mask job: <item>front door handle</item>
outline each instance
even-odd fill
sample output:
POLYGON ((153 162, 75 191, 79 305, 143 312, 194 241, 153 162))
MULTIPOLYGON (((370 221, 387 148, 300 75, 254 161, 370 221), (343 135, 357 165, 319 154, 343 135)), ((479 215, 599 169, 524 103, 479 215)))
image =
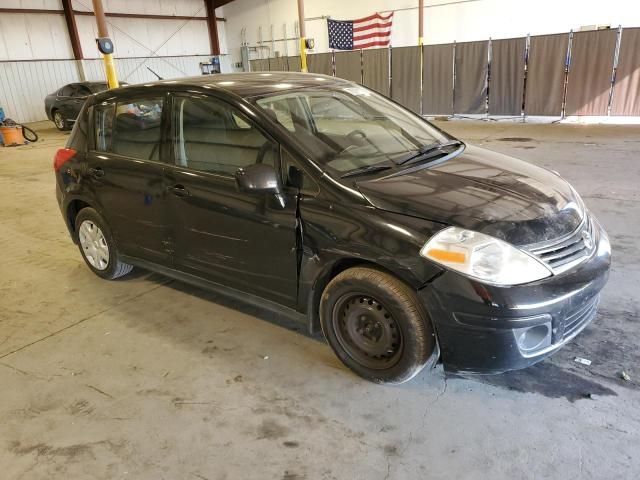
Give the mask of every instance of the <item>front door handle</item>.
POLYGON ((105 174, 104 170, 100 167, 97 167, 93 168, 89 168, 88 172, 94 177, 99 178, 99 177, 103 177, 105 174))
POLYGON ((167 188, 168 191, 174 195, 180 197, 186 197, 190 195, 190 194, 189 190, 184 187, 183 185, 177 184, 167 188))

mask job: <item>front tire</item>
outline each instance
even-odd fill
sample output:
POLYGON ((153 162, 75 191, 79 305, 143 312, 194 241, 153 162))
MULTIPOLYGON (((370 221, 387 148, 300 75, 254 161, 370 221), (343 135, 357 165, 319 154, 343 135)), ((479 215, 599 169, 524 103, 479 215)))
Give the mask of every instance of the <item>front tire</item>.
POLYGON ((102 278, 110 280, 121 277, 131 272, 133 266, 120 261, 118 257, 118 251, 109 227, 102 217, 92 208, 84 208, 78 214, 75 221, 76 233, 81 254, 87 265, 95 274, 102 278))
POLYGON ((358 375, 373 382, 398 384, 408 381, 420 372, 426 365, 435 363, 437 348, 431 322, 415 291, 399 279, 385 272, 367 267, 354 267, 340 273, 325 287, 320 304, 320 320, 325 337, 340 360, 358 375))

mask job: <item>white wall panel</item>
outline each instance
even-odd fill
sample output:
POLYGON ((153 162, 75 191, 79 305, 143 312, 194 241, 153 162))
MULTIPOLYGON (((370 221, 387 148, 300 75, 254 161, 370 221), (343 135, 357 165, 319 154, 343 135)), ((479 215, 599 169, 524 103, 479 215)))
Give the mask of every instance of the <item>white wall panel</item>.
POLYGON ((0 60, 11 60, 50 59, 56 58, 65 59, 73 58, 72 47, 67 32, 64 16, 57 14, 38 14, 4 13, 0 15, 0 60))
MULTIPOLYGON (((161 15, 193 16, 196 15, 206 17, 206 10, 204 7, 204 1, 200 0, 140 0, 136 1, 126 0, 103 0, 104 12, 131 13, 161 15)), ((73 0, 73 6, 75 10, 84 11, 92 11, 92 4, 91 0, 73 0)))
MULTIPOLYGON (((137 57, 150 56, 153 51, 157 49, 156 54, 161 56, 180 55, 208 54, 210 50, 208 32, 206 22, 201 20, 193 20, 185 23, 185 20, 146 20, 135 18, 122 18, 110 17, 108 21, 109 32, 114 44, 116 57, 137 57)), ((76 21, 79 33, 81 45, 85 58, 96 58, 100 55, 96 46, 97 29, 94 16, 76 16, 76 21)))
POLYGON ((11 8, 34 9, 56 9, 54 10, 62 9, 62 5, 61 0, 2 0, 0 3, 3 8, 11 8))
POLYGON ((52 61, 6 62, 0 62, 0 105, 4 110, 6 116, 20 122, 36 121, 46 119, 44 108, 44 97, 48 94, 54 92, 60 87, 68 83, 79 81, 79 74, 74 60, 52 61))

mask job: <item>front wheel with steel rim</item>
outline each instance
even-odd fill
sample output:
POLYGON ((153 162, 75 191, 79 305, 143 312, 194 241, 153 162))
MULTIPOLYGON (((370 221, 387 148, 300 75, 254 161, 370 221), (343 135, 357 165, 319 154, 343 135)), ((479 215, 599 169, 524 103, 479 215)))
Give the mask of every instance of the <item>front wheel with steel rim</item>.
POLYGON ((97 212, 91 208, 84 208, 78 214, 75 222, 77 239, 81 253, 85 261, 92 271, 102 278, 109 279, 114 279, 125 275, 131 271, 133 267, 119 260, 116 246, 107 224, 97 212))
POLYGON ((53 114, 53 121, 55 125, 58 130, 64 131, 69 129, 69 125, 62 114, 59 110, 55 110, 53 114))
POLYGON ((341 272, 327 286, 322 296, 320 306, 320 317, 323 330, 328 342, 342 362, 356 373, 366 379, 379 383, 400 383, 410 380, 428 364, 437 360, 435 339, 431 323, 415 291, 399 279, 385 272, 369 267, 355 267, 341 272))

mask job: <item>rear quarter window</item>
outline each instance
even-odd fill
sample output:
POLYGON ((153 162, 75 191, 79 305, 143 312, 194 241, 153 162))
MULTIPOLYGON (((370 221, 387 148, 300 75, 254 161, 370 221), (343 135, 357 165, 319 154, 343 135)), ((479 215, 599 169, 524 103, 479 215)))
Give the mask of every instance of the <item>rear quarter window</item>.
POLYGON ((79 152, 85 152, 87 148, 88 129, 89 125, 88 118, 88 113, 89 109, 84 105, 75 123, 68 141, 66 145, 67 148, 72 148, 79 152))
POLYGON ((115 104, 101 104, 95 106, 93 111, 95 143, 95 150, 102 152, 111 152, 113 121, 115 108, 115 104))

